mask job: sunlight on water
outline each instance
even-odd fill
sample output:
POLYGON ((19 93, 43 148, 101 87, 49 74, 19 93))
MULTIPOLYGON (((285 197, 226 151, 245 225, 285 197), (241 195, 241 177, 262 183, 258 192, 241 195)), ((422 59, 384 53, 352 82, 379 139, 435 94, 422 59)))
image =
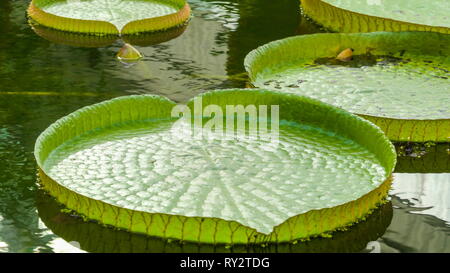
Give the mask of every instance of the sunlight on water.
MULTIPOLYGON (((189 0, 194 15, 186 31, 180 37, 161 44, 137 48, 146 56, 140 63, 132 67, 125 67, 113 58, 123 44, 119 41, 109 46, 97 48, 78 48, 50 42, 38 36, 29 27, 25 13, 30 0, 1 0, 0 5, 0 30, 3 38, 0 47, 0 157, 1 163, 0 167, 0 252, 77 252, 79 248, 61 238, 61 233, 51 230, 41 222, 37 211, 36 196, 38 191, 36 183, 36 166, 33 153, 34 140, 49 124, 77 109, 113 97, 134 94, 155 94, 164 95, 178 102, 187 100, 207 89, 245 87, 246 81, 236 76, 244 73, 243 60, 248 52, 265 43, 297 34, 317 32, 318 28, 299 16, 298 1, 281 0, 273 1, 263 1, 233 0, 229 1, 189 0)), ((449 251, 449 174, 397 174, 392 193, 394 216, 386 233, 378 240, 381 252, 449 251)), ((378 245, 370 244, 369 249, 378 249, 378 245)), ((124 245, 130 242, 123 240, 124 245)))
POLYGON ((396 174, 391 194, 396 196, 406 202, 409 206, 421 209, 410 213, 424 214, 436 216, 438 218, 445 221, 450 225, 450 174, 403 174, 396 174))

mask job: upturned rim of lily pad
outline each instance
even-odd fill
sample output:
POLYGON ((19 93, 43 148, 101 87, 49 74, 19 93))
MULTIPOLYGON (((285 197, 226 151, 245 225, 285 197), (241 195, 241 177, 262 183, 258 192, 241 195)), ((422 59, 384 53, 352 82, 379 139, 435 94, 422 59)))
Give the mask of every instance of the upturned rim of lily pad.
POLYGON ((68 242, 77 242, 82 250, 94 253, 171 253, 287 253, 359 252, 364 249, 370 241, 377 240, 386 230, 392 221, 393 213, 392 203, 388 202, 382 205, 369 215, 365 221, 356 224, 343 231, 337 231, 333 233, 331 238, 312 238, 307 244, 297 243, 276 243, 243 245, 211 244, 202 244, 177 240, 173 240, 151 236, 144 236, 109 226, 105 226, 93 221, 86 221, 75 212, 69 209, 45 192, 40 190, 37 199, 37 210, 40 218, 51 231, 68 242), (97 240, 91 240, 94 236, 97 240))
POLYGON ((187 22, 191 15, 191 8, 186 0, 159 0, 178 8, 177 12, 171 14, 132 21, 128 23, 119 30, 114 24, 105 21, 77 19, 60 16, 46 12, 41 7, 62 1, 60 0, 32 0, 27 10, 28 16, 38 23, 44 26, 64 31, 80 33, 101 36, 112 35, 116 36, 123 35, 135 35, 143 33, 163 31, 171 28, 175 28, 181 26, 187 22))
POLYGON ((181 36, 187 28, 187 23, 181 25, 181 26, 168 29, 163 31, 143 33, 139 35, 124 35, 120 37, 111 35, 100 36, 94 35, 87 35, 82 33, 70 32, 60 30, 44 26, 36 23, 31 18, 29 23, 33 31, 39 36, 51 42, 70 46, 92 48, 96 48, 108 46, 121 39, 123 42, 138 46, 148 46, 166 42, 181 36))
MULTIPOLYGON (((50 125, 37 139, 34 152, 40 171, 41 182, 44 188, 61 203, 87 218, 122 229, 147 235, 208 244, 260 244, 302 241, 312 237, 329 236, 330 232, 343 229, 363 220, 378 207, 385 202, 391 185, 391 175, 396 163, 396 155, 394 147, 380 129, 371 123, 346 111, 307 97, 266 90, 244 89, 215 90, 200 95, 203 105, 215 104, 224 107, 228 104, 236 103, 240 105, 280 105, 280 119, 319 126, 353 141, 374 155, 384 170, 383 177, 378 177, 385 182, 374 186, 366 193, 356 199, 339 205, 310 210, 292 217, 275 227, 271 233, 262 233, 253 228, 234 221, 213 217, 189 216, 139 211, 107 203, 76 192, 64 186, 46 174, 43 168, 45 162, 52 152, 64 143, 87 132, 98 129, 126 123, 171 118, 171 112, 176 103, 163 97, 152 95, 137 95, 121 97, 82 108, 50 125)), ((194 103, 192 99, 187 105, 190 109, 194 103)))
POLYGON ((387 31, 395 32, 406 31, 415 31, 436 32, 450 34, 450 28, 442 26, 432 26, 414 23, 365 14, 349 10, 335 6, 322 0, 300 0, 302 12, 314 21, 329 30, 342 33, 372 32, 387 31))
MULTIPOLYGON (((393 55, 410 57, 416 54, 430 56, 434 58, 438 57, 447 62, 446 53, 450 52, 450 35, 440 33, 416 31, 412 32, 381 32, 359 33, 322 33, 290 37, 270 42, 255 49, 248 53, 243 62, 253 87, 258 76, 264 71, 300 60, 324 58, 334 58, 343 50, 347 48, 354 48, 354 54, 366 54, 368 51, 375 55, 393 55)), ((364 113, 352 112, 370 121, 381 128, 391 141, 430 142, 450 142, 450 118, 435 118, 419 119, 390 117, 383 115, 371 115, 364 113)), ((255 86, 262 88, 264 86, 255 86)))

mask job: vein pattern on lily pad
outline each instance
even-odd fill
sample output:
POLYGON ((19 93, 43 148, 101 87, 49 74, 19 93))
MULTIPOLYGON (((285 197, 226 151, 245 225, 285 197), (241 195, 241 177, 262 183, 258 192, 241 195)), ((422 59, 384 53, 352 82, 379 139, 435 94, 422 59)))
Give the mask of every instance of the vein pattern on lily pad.
MULTIPOLYGON (((384 201, 390 185, 389 177, 395 164, 395 150, 379 128, 360 118, 342 110, 305 97, 269 91, 248 89, 244 90, 225 90, 207 93, 201 96, 204 106, 214 104, 224 108, 229 104, 252 105, 280 105, 279 141, 273 143, 272 132, 258 129, 258 138, 248 137, 252 132, 249 126, 241 130, 236 129, 233 137, 226 137, 216 130, 208 131, 199 140, 191 133, 196 127, 188 120, 171 118, 170 114, 175 103, 156 96, 133 96, 118 98, 81 109, 53 124, 37 139, 35 152, 45 189, 68 207, 92 219, 121 228, 154 236, 197 242, 239 244, 292 241, 321 235, 352 224, 361 220, 384 201)), ((190 101, 187 107, 193 107, 190 101)))
POLYGON ((450 33, 450 6, 447 0, 435 0, 431 1, 413 0, 300 0, 303 11, 318 23, 334 31, 341 32, 363 32, 386 31, 429 31, 445 33, 450 33))

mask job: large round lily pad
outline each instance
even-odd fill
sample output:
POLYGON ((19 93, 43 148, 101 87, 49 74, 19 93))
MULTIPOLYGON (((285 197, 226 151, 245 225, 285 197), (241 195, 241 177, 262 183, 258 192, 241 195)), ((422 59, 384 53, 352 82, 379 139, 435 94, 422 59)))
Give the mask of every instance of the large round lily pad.
POLYGON ((184 24, 190 18, 190 8, 188 4, 185 0, 85 0, 81 1, 59 0, 33 0, 30 4, 28 11, 29 16, 38 23, 48 27, 66 31, 102 35, 116 35, 120 34, 125 35, 147 32, 151 32, 164 30, 184 24))
MULTIPOLYGON (((232 129, 234 137, 224 136, 219 131, 205 127, 202 139, 191 133, 202 126, 182 118, 171 118, 171 112, 176 103, 157 96, 130 96, 115 99, 81 109, 51 125, 36 141, 35 155, 42 172, 44 187, 67 207, 102 223, 133 231, 160 237, 207 243, 245 243, 286 242, 325 234, 359 221, 384 201, 390 186, 390 175, 394 167, 396 158, 395 149, 379 128, 364 120, 345 111, 305 97, 262 90, 224 90, 201 95, 204 109, 210 104, 218 105, 225 113, 226 105, 269 105, 279 105, 279 137, 274 141, 276 115, 263 119, 257 128, 247 126, 244 130, 232 129), (264 120, 270 129, 264 131, 264 120)), ((194 110, 195 103, 191 101, 187 105, 194 110)), ((218 120, 227 116, 216 113, 218 120)))
POLYGON ((305 14, 320 24, 331 30, 339 32, 363 32, 386 31, 429 31, 445 33, 450 33, 450 6, 447 0, 434 0, 430 1, 416 0, 300 0, 302 9, 305 14))
POLYGON ((393 33, 380 32, 376 33, 346 34, 321 34, 293 37, 269 43, 253 51, 246 57, 245 65, 254 86, 300 94, 321 100, 362 116, 375 123, 383 129, 390 139, 395 141, 440 142, 448 142, 450 138, 450 87, 448 79, 450 75, 450 35, 436 33, 414 32, 403 32, 393 33), (353 60, 346 62, 336 60, 336 56, 346 48, 353 48, 353 60))

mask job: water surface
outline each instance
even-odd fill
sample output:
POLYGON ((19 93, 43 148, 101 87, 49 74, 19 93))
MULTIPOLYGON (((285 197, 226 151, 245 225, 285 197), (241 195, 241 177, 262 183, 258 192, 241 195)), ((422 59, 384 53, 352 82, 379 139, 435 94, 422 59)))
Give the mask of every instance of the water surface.
MULTIPOLYGON (((101 48, 81 48, 52 43, 36 35, 27 24, 25 13, 29 0, 2 0, 0 4, 0 31, 2 39, 0 46, 0 163, 0 248, 0 252, 59 252, 76 251, 77 249, 47 227, 39 216, 37 207, 38 189, 36 181, 36 165, 32 151, 36 137, 55 120, 79 108, 114 97, 133 94, 157 94, 166 96, 178 102, 185 101, 207 89, 239 87, 245 87, 243 59, 250 50, 270 41, 294 35, 316 32, 320 30, 299 15, 298 0, 258 0, 210 1, 190 0, 194 15, 185 33, 176 39, 156 45, 138 48, 146 57, 135 66, 124 66, 113 57, 122 45, 120 41, 101 48)), ((435 251, 450 252, 449 198, 450 168, 444 164, 444 174, 416 174, 396 176, 392 192, 393 218, 386 232, 365 251, 402 252, 435 251)))

